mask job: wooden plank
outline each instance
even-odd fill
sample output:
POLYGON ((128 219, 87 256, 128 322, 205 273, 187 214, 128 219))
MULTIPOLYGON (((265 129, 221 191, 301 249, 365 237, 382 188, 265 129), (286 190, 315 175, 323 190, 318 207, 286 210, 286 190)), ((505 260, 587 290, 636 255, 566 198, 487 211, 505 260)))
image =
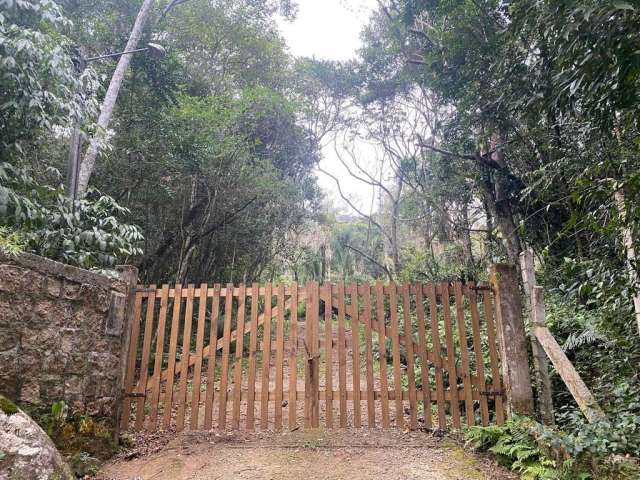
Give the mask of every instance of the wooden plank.
MULTIPOLYGON (((148 366, 152 336, 156 292, 151 292, 147 300, 147 308, 143 341, 142 357, 141 360, 139 385, 144 385, 146 382, 148 374, 148 366)), ((139 397, 136 402, 136 408, 135 429, 139 430, 143 427, 144 419, 144 415, 145 397, 139 397)), ((155 289, 155 285, 151 286, 155 289)))
MULTIPOLYGON (((373 373, 373 354, 371 305, 371 287, 367 282, 364 286, 363 294, 364 312, 363 318, 365 342, 365 360, 366 364, 365 369, 367 392, 366 398, 367 400, 367 408, 368 428, 375 428, 375 406, 374 391, 375 389, 373 373)), ((326 388, 330 390, 329 386, 326 388)))
MULTIPOLYGON (((495 327, 493 315, 492 295, 491 292, 483 292, 482 296, 487 327, 487 336, 488 340, 492 379, 492 388, 494 393, 501 392, 502 388, 501 384, 495 327)), ((502 395, 498 393, 494 396, 495 400, 495 411, 496 423, 500 425, 504 424, 504 409, 502 395)))
POLYGON ((359 340, 360 327, 359 323, 359 314, 358 289, 356 283, 352 283, 350 289, 352 312, 351 318, 352 322, 351 326, 352 352, 352 373, 354 397, 353 406, 354 428, 361 428, 361 409, 360 386, 360 363, 359 340))
POLYGON ((280 284, 277 291, 277 299, 278 311, 276 333, 275 380, 275 388, 276 394, 275 401, 274 428, 278 431, 282 430, 283 402, 284 350, 284 335, 285 313, 284 305, 285 295, 285 289, 283 284, 280 284))
POLYGON ((241 399, 240 395, 242 387, 242 368, 243 358, 245 314, 246 291, 246 287, 243 283, 239 288, 238 299, 238 307, 236 319, 236 325, 237 339, 235 349, 234 380, 233 408, 232 413, 232 427, 237 430, 240 426, 240 407, 241 399))
POLYGON ((296 396, 297 384, 297 354, 298 338, 297 334, 298 314, 298 285, 294 282, 290 288, 290 311, 289 346, 289 398, 288 402, 289 424, 289 429, 292 430, 296 428, 297 422, 296 396))
POLYGON ((127 370, 125 376, 125 396, 123 399, 123 404, 121 422, 121 427, 124 432, 128 429, 130 420, 131 404, 131 398, 126 395, 133 392, 134 377, 141 320, 141 314, 142 294, 136 291, 134 302, 133 318, 131 328, 131 332, 128 356, 127 370))
POLYGON ((193 310, 194 285, 190 283, 187 288, 187 293, 184 322, 182 349, 182 356, 186 361, 181 362, 179 390, 176 405, 177 403, 176 429, 178 432, 183 430, 184 426, 188 376, 188 370, 190 362, 187 360, 190 356, 190 345, 193 310))
POLYGON ((431 330, 433 350, 433 359, 436 383, 436 394, 438 417, 438 427, 443 430, 446 429, 445 400, 444 395, 443 376, 442 369, 443 365, 441 357, 441 348, 437 307, 437 302, 435 284, 427 284, 427 293, 429 300, 429 308, 431 323, 431 330))
POLYGON ((223 331, 223 347, 221 361, 221 374, 219 398, 218 424, 218 428, 222 430, 226 429, 227 402, 228 398, 228 383, 230 356, 230 347, 233 301, 233 284, 227 284, 226 291, 223 331))
POLYGON ((453 333, 450 309, 449 282, 444 282, 440 285, 441 291, 441 298, 443 306, 443 314, 446 346, 447 350, 447 369, 449 380, 449 389, 451 393, 450 408, 452 420, 452 424, 455 429, 460 429, 461 425, 460 418, 460 408, 458 394, 458 381, 456 367, 456 358, 453 333))
MULTIPOLYGON (((167 379, 165 389, 163 419, 163 428, 168 429, 171 425, 173 406, 173 391, 175 371, 177 345, 182 298, 180 294, 174 300, 172 315, 172 320, 169 347, 167 373, 167 379)), ((180 284, 176 284, 174 288, 179 294, 182 288, 180 284)))
MULTIPOLYGON (((163 352, 164 342, 169 286, 164 284, 160 292, 160 306, 156 338, 156 348, 154 360, 154 373, 162 371, 163 352)), ((159 380, 161 375, 157 375, 157 382, 152 389, 150 403, 150 410, 148 428, 151 432, 157 430, 157 422, 158 408, 161 386, 159 380)))
POLYGON ((325 331, 325 344, 324 348, 325 352, 325 372, 326 406, 326 424, 327 428, 333 428, 333 399, 332 395, 333 389, 333 332, 332 297, 331 284, 323 285, 323 292, 325 303, 324 313, 325 331))
POLYGON ((406 283, 402 285, 403 307, 404 331, 407 365, 407 372, 409 396, 410 414, 410 429, 417 429, 417 401, 415 379, 413 340, 413 330, 411 312, 410 285, 406 283))
POLYGON ((477 296, 474 290, 475 284, 471 282, 465 287, 465 291, 469 299, 472 322, 472 332, 477 375, 476 382, 478 390, 481 395, 480 400, 480 404, 481 418, 483 426, 487 426, 489 422, 489 415, 487 397, 488 396, 481 394, 487 390, 486 385, 486 380, 484 366, 484 359, 481 336, 479 314, 477 304, 477 296))
POLYGON ((453 286, 456 309, 456 316, 461 349, 461 363, 465 411, 465 419, 468 426, 473 426, 475 422, 472 381, 470 370, 468 337, 466 327, 465 315, 463 302, 462 289, 462 284, 456 281, 453 286))
POLYGON ((402 397, 401 365, 399 335, 399 328, 397 306, 397 286, 393 283, 388 285, 391 325, 390 335, 392 345, 394 386, 395 396, 395 422, 398 427, 404 428, 404 413, 402 397))
MULTIPOLYGON (((217 349, 209 349, 208 356, 207 379, 207 387, 205 405, 205 413, 204 428, 208 430, 212 428, 213 420, 213 414, 215 383, 216 355, 217 349)), ((213 288, 209 289, 209 293, 213 290, 212 308, 211 317, 210 334, 209 345, 217 345, 217 340, 218 324, 220 301, 220 294, 221 288, 220 284, 214 284, 213 288)))
POLYGON ((532 295, 532 309, 534 322, 534 333, 537 338, 579 407, 587 419, 590 423, 601 422, 607 418, 597 401, 584 382, 577 371, 555 339, 550 331, 546 326, 544 302, 543 297, 544 289, 539 286, 535 286, 532 295))
POLYGON ((310 382, 311 388, 310 397, 311 428, 319 428, 319 371, 319 299, 319 283, 314 281, 309 284, 310 288, 308 292, 310 299, 311 310, 307 312, 307 321, 310 322, 310 329, 312 333, 310 337, 310 382))
POLYGON ((381 399, 381 404, 382 424, 383 428, 389 428, 390 424, 389 411, 389 395, 387 371, 386 336, 384 297, 384 289, 382 281, 377 281, 375 286, 376 292, 376 322, 378 327, 379 349, 379 356, 380 383, 382 392, 381 399))
POLYGON ((203 351, 204 333, 206 318, 206 313, 207 293, 208 287, 206 283, 202 283, 200 289, 197 327, 195 353, 196 362, 195 363, 193 377, 191 403, 191 417, 189 426, 190 430, 197 430, 199 422, 200 398, 201 379, 202 373, 203 351))
POLYGON ((272 308, 272 283, 266 284, 265 295, 265 313, 264 318, 263 341, 262 367, 261 378, 261 406, 260 427, 265 431, 268 427, 268 423, 269 397, 268 399, 269 387, 270 364, 271 356, 271 330, 272 308))
POLYGON ((498 338, 500 346, 501 367, 503 372, 503 379, 510 412, 521 415, 532 416, 535 412, 530 374, 527 341, 522 314, 522 304, 517 271, 514 265, 498 264, 490 266, 490 281, 495 293, 495 304, 496 322, 498 329, 498 338))
POLYGON ((250 335, 249 354, 248 385, 247 409, 246 420, 246 429, 252 431, 255 427, 255 398, 256 368, 256 356, 258 321, 259 295, 259 288, 257 283, 252 284, 250 335))
POLYGON ((347 390, 346 379, 346 349, 345 326, 345 288, 343 282, 339 282, 337 286, 338 327, 338 350, 339 372, 339 400, 340 428, 347 428, 347 399, 346 394, 347 390))
POLYGON ((432 428, 431 402, 430 389, 428 354, 426 342, 426 331, 425 322, 423 289, 421 284, 415 285, 416 297, 416 311, 418 334, 419 354, 421 362, 421 371, 424 415, 425 425, 428 429, 432 428))

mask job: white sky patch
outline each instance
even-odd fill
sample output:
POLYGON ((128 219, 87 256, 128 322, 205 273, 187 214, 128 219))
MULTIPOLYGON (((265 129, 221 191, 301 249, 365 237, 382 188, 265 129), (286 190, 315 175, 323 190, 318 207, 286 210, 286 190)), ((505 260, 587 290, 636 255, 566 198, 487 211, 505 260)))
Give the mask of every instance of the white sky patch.
MULTIPOLYGON (((279 21, 279 26, 292 55, 298 56, 315 57, 320 59, 345 61, 355 57, 357 50, 361 47, 360 32, 368 22, 371 13, 377 4, 376 0, 298 0, 299 10, 295 22, 279 21)), ((320 163, 323 168, 339 178, 343 192, 360 208, 369 214, 373 193, 371 187, 351 177, 341 163, 336 155, 333 142, 327 142, 322 149, 322 159, 320 163)), ((339 195, 334 180, 318 171, 317 176, 320 185, 334 205, 344 211, 351 210, 339 195)), ((362 164, 367 165, 367 157, 374 154, 373 146, 367 144, 358 146, 362 164)))

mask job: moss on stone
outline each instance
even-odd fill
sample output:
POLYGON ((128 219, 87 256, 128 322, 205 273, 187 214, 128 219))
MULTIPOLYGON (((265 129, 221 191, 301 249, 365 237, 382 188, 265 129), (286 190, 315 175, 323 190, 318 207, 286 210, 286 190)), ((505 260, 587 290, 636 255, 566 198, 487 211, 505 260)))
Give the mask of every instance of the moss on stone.
POLYGON ((12 402, 4 396, 0 395, 0 410, 1 410, 7 415, 12 415, 18 412, 19 410, 17 406, 12 402))

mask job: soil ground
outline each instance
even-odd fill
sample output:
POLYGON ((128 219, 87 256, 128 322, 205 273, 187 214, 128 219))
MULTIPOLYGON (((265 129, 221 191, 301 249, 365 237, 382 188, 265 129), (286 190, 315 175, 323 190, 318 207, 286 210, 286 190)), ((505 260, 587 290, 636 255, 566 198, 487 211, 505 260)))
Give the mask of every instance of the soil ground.
POLYGON ((287 432, 233 433, 199 432, 137 438, 138 449, 123 454, 103 467, 97 478, 101 480, 192 480, 205 479, 310 480, 383 478, 387 480, 413 479, 428 480, 463 480, 516 479, 513 475, 498 466, 488 458, 464 451, 454 439, 446 437, 437 437, 423 431, 403 432, 394 429, 386 430, 366 430, 326 431, 320 430, 287 432))

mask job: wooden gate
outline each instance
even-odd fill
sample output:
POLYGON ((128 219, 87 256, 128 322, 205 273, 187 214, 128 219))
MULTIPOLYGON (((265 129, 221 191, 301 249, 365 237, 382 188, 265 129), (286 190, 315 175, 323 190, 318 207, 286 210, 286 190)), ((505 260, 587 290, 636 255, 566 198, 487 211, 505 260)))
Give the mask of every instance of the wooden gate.
POLYGON ((138 287, 135 298, 122 415, 122 427, 140 429, 262 429, 344 427, 458 428, 462 425, 503 423, 504 415, 494 314, 494 299, 490 286, 458 283, 420 284, 319 284, 312 281, 304 286, 240 285, 138 287))

